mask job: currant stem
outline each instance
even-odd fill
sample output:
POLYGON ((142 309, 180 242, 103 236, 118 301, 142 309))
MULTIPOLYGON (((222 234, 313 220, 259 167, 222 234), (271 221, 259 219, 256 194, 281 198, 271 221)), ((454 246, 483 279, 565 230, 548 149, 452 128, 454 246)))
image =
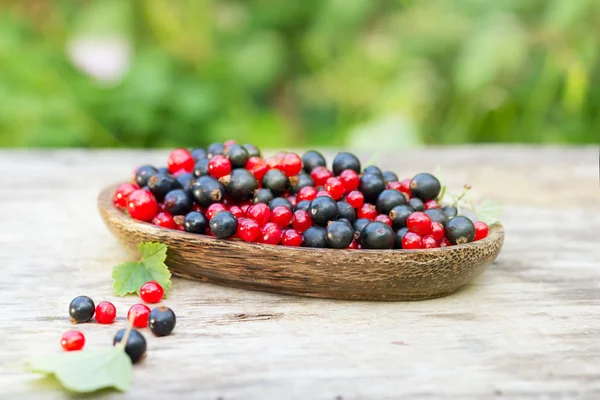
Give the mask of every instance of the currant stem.
POLYGON ((124 334, 122 339, 119 343, 118 346, 124 351, 125 348, 132 329, 133 329, 133 321, 134 317, 132 315, 128 320, 128 326, 124 334))
POLYGON ((452 205, 452 206, 456 207, 460 201, 461 200, 466 196, 471 189, 472 188, 470 184, 465 184, 464 187, 465 190, 462 193, 458 198, 457 197, 452 205))

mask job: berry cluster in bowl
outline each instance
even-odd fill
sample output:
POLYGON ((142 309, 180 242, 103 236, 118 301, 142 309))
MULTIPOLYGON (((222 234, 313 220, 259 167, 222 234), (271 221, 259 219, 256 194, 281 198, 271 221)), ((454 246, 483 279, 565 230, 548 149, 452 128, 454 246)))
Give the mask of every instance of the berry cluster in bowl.
POLYGON ((263 159, 259 149, 252 145, 240 145, 233 141, 212 144, 206 149, 176 149, 171 152, 166 167, 139 166, 134 173, 133 181, 120 184, 113 196, 113 204, 135 219, 152 223, 157 226, 227 239, 274 245, 345 249, 429 249, 468 243, 488 236, 488 225, 458 214, 456 206, 442 206, 438 200, 442 186, 436 177, 428 173, 421 173, 411 178, 400 180, 395 173, 381 170, 375 166, 362 167, 359 159, 351 153, 343 152, 337 154, 330 170, 323 155, 312 149, 301 156, 291 152, 282 152, 263 159))

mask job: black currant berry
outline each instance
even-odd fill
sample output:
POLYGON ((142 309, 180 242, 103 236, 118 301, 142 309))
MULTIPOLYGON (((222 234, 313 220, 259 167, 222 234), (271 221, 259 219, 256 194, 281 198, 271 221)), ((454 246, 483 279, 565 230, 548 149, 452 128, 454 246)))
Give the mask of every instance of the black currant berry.
POLYGON ((395 245, 395 233, 391 227, 385 223, 376 221, 374 221, 366 225, 362 230, 360 234, 360 241, 364 249, 392 249, 395 245))
POLYGON ((203 207, 207 207, 211 204, 222 200, 225 194, 225 189, 224 185, 212 177, 208 176, 203 176, 196 180, 196 181, 192 186, 192 191, 194 198, 199 205, 203 207))
POLYGON ((408 206, 409 206, 415 211, 424 211, 424 203, 421 199, 417 198, 411 198, 408 202, 408 206))
MULTIPOLYGON (((145 355, 147 346, 146 341, 142 334, 137 331, 132 329, 129 334, 126 345, 124 350, 134 364, 140 361, 145 355)), ((113 345, 116 345, 122 341, 126 330, 122 329, 118 331, 113 340, 113 345)))
POLYGON ((312 200, 309 210, 309 214, 313 222, 318 225, 325 226, 331 221, 336 220, 339 214, 338 206, 335 200, 331 198, 326 196, 321 196, 323 197, 318 197, 312 200))
POLYGON ((274 197, 272 193, 269 189, 262 188, 257 190, 254 193, 253 202, 254 204, 263 203, 268 204, 272 199, 273 201, 274 197))
POLYGON ((330 223, 326 229, 326 238, 328 246, 332 248, 340 249, 344 249, 348 247, 354 238, 354 231, 349 222, 335 221, 330 223))
POLYGON ((353 170, 357 173, 361 173, 361 164, 358 158, 354 155, 350 153, 345 152, 341 152, 336 155, 333 162, 333 174, 338 177, 344 170, 349 169, 353 170))
POLYGON ((220 179, 220 180, 225 186, 227 192, 233 199, 248 199, 258 187, 258 182, 251 172, 243 168, 237 168, 232 170, 230 174, 220 179))
POLYGON ((191 211, 193 204, 193 200, 189 193, 182 189, 177 189, 169 192, 165 195, 164 200, 165 210, 174 215, 184 215, 191 211))
POLYGON ((225 150, 224 145, 221 143, 212 143, 207 147, 208 158, 210 158, 216 155, 220 155, 224 154, 225 150))
POLYGON ((425 215, 426 213, 430 218, 432 222, 438 222, 443 225, 441 226, 446 226, 448 222, 448 218, 447 217, 442 210, 438 209, 430 209, 425 211, 425 215))
POLYGON ((158 201, 162 201, 167 193, 173 190, 182 188, 181 184, 175 177, 168 173, 159 172, 151 176, 148 180, 148 188, 154 195, 158 201))
POLYGON ((339 218, 344 218, 351 222, 355 221, 356 215, 354 208, 348 203, 344 201, 338 201, 337 204, 338 206, 339 218))
POLYGON ((406 227, 406 220, 410 214, 411 214, 415 211, 412 208, 406 205, 400 205, 395 207, 390 211, 389 216, 392 221, 393 227, 395 230, 406 227))
POLYGON ((468 243, 473 241, 475 236, 475 227, 473 223, 469 218, 462 216, 457 216, 449 220, 445 228, 446 236, 452 244, 463 244, 468 243))
POLYGON ((328 246, 327 242, 326 233, 326 229, 322 227, 318 226, 312 226, 305 231, 302 235, 303 236, 303 240, 302 247, 322 248, 326 248, 328 246))
POLYGON ((158 173, 165 173, 169 174, 170 172, 168 167, 159 167, 157 170, 158 173))
POLYGON ((365 226, 369 224, 372 221, 370 220, 365 218, 361 218, 356 220, 353 222, 353 228, 356 233, 360 234, 365 226))
POLYGON ((420 173, 413 177, 410 183, 410 187, 411 195, 419 198, 424 201, 435 199, 439 194, 441 189, 441 185, 438 179, 434 176, 428 173, 420 173))
POLYGON ((164 306, 160 306, 153 309, 150 313, 148 319, 148 325, 150 329, 153 334, 159 337, 169 335, 173 330, 176 324, 176 316, 174 312, 169 308, 164 306))
POLYGON ((277 169, 270 169, 264 176, 262 182, 262 186, 271 190, 274 195, 277 196, 281 194, 288 189, 289 185, 289 180, 287 176, 281 171, 277 169))
POLYGON ((196 178, 209 175, 208 169, 209 159, 200 159, 200 160, 196 162, 193 173, 196 178))
POLYGON ((396 239, 395 248, 398 249, 402 249, 402 240, 404 236, 408 232, 408 228, 405 227, 398 230, 397 229, 396 235, 396 239))
POLYGON ((311 201, 307 200, 303 200, 303 201, 298 202, 295 208, 294 207, 294 211, 301 210, 308 211, 310 207, 311 201))
POLYGON ((211 231, 215 237, 222 239, 230 238, 236 233, 238 225, 236 217, 232 213, 228 211, 222 211, 213 216, 209 223, 211 231))
POLYGON ((158 170, 152 166, 149 165, 145 165, 138 168, 135 175, 135 179, 136 183, 139 187, 143 187, 148 185, 148 181, 150 177, 159 172, 158 171, 158 170))
POLYGON ((394 189, 387 189, 380 193, 377 199, 376 205, 377 211, 381 214, 389 214, 394 207, 406 204, 406 199, 404 194, 394 189))
POLYGON ((178 174, 177 180, 181 186, 181 188, 185 190, 191 195, 192 191, 191 190, 192 185, 195 179, 194 175, 191 173, 183 173, 179 175, 178 174))
POLYGON ((243 146, 246 150, 248 154, 249 157, 260 157, 261 155, 260 151, 255 145, 249 144, 244 144, 243 146))
POLYGON ((192 157, 193 157, 195 161, 197 161, 208 158, 208 154, 206 150, 203 148, 196 148, 191 151, 192 157))
POLYGON ((379 168, 375 166, 367 166, 363 171, 364 175, 365 174, 369 173, 377 175, 383 179, 383 174, 380 168, 379 168))
POLYGON ((294 177, 289 178, 291 185, 292 193, 297 194, 301 188, 308 186, 314 186, 314 182, 312 178, 307 174, 301 172, 300 174, 294 177))
POLYGON ((70 320, 72 324, 79 323, 83 323, 87 322, 93 318, 95 311, 95 305, 92 299, 86 296, 78 296, 72 300, 69 306, 69 310, 70 320))
POLYGON ((185 217, 183 226, 186 232, 201 234, 205 233, 208 226, 208 221, 204 215, 199 212, 195 211, 188 213, 185 217))
POLYGON ((290 201, 285 198, 280 197, 276 197, 269 202, 269 207, 272 211, 275 207, 279 206, 283 206, 289 208, 287 209, 293 210, 293 207, 290 201))
POLYGON ((380 176, 374 174, 366 173, 360 178, 359 189, 362 192, 366 202, 373 203, 377 200, 379 194, 385 190, 385 184, 380 176))
POLYGON ((249 157, 247 150, 243 146, 236 144, 232 144, 226 149, 225 154, 231 162, 232 168, 244 168, 249 157))
POLYGON ((326 160, 320 152, 314 150, 310 150, 305 153, 302 157, 303 168, 305 172, 310 174, 311 171, 318 166, 327 166, 326 160))
POLYGON ((447 206, 442 209, 442 210, 449 220, 457 216, 458 215, 458 211, 456 207, 452 206, 447 206))
POLYGON ((382 173, 382 175, 384 182, 386 185, 391 182, 396 182, 398 181, 398 177, 394 172, 388 171, 386 171, 382 173))

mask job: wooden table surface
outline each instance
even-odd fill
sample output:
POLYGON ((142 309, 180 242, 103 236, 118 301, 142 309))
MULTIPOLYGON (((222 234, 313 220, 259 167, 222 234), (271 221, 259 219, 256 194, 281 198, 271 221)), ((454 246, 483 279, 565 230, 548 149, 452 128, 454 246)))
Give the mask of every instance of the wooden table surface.
MULTIPOLYGON (((458 190, 467 181, 474 186, 476 195, 485 195, 503 204, 506 241, 497 262, 470 286, 449 297, 429 301, 384 303, 331 301, 253 292, 174 278, 171 296, 164 302, 178 314, 178 324, 173 336, 157 339, 147 332, 148 358, 134 369, 132 387, 128 393, 102 392, 97 398, 294 399, 396 399, 407 397, 449 399, 557 399, 561 398, 600 399, 600 197, 597 148, 494 147, 490 146, 417 150, 379 155, 378 164, 405 176, 442 166, 444 182, 458 190)), ((60 335, 72 327, 68 320, 68 304, 74 296, 85 294, 97 301, 114 301, 121 318, 137 298, 115 298, 111 288, 111 268, 130 258, 103 225, 96 211, 96 195, 104 185, 127 179, 135 166, 147 162, 164 163, 168 151, 0 151, 0 155, 2 217, 0 221, 0 331, 0 399, 63 398, 66 393, 49 382, 23 370, 22 361, 30 354, 60 352, 60 335)), ((123 317, 112 326, 88 324, 78 326, 87 336, 87 349, 111 344, 115 331, 126 324, 123 317)), ((364 161, 371 155, 358 153, 364 161)))

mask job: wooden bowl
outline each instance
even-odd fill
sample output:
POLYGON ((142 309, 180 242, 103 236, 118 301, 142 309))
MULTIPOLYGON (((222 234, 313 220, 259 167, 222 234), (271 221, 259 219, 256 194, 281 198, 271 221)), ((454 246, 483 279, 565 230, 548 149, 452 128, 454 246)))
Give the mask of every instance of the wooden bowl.
POLYGON ((98 208, 103 219, 108 228, 126 248, 136 253, 138 244, 145 241, 161 242, 168 245, 167 264, 174 275, 234 287, 278 293, 314 297, 350 300, 420 300, 445 296, 453 293, 482 273, 487 265, 494 261, 503 245, 504 233, 503 227, 498 223, 491 226, 488 237, 480 241, 446 248, 407 251, 403 250, 353 250, 298 248, 247 243, 242 241, 222 240, 207 236, 166 229, 132 219, 112 205, 112 196, 118 185, 114 185, 104 189, 98 196, 98 208))

